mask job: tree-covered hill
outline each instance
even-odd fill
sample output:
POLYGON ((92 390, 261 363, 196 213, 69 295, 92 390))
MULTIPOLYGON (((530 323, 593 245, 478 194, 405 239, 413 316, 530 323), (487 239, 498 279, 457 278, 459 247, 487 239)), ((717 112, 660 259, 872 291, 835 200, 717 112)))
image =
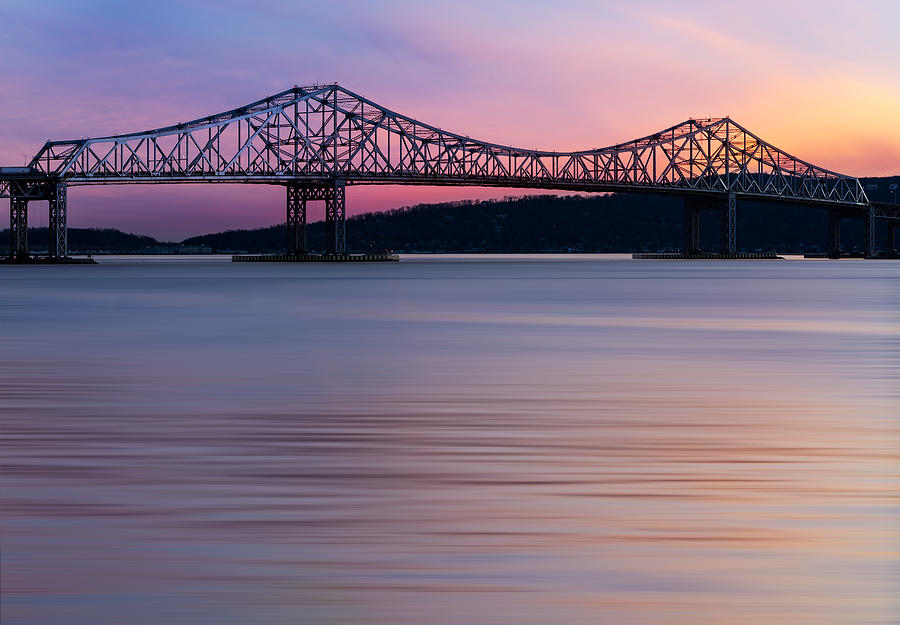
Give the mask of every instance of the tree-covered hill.
MULTIPOLYGON (((383 212, 356 216, 347 220, 347 242, 349 251, 452 252, 619 252, 677 250, 682 246, 682 200, 657 195, 614 194, 570 196, 538 195, 477 202, 466 201, 419 205, 383 212)), ((785 253, 827 251, 828 214, 826 210, 802 205, 741 201, 738 208, 738 248, 743 251, 772 250, 785 253)), ((262 229, 229 231, 187 239, 183 243, 191 245, 204 244, 221 251, 274 252, 285 248, 285 232, 282 224, 262 229)), ((718 246, 718 215, 712 211, 701 216, 702 247, 714 251, 718 246)), ((863 240, 862 220, 849 220, 843 227, 844 249, 862 248, 863 240)), ((324 225, 320 222, 309 225, 308 240, 311 251, 320 251, 324 244, 324 225)))
MULTIPOLYGON (((94 228, 90 229, 74 228, 68 228, 68 246, 71 253, 86 252, 130 252, 159 245, 157 240, 149 236, 127 233, 112 228, 94 228)), ((35 252, 44 252, 48 249, 49 233, 48 228, 44 227, 28 228, 28 236, 29 248, 35 252)), ((0 253, 3 253, 3 248, 9 239, 9 229, 0 231, 0 253)))

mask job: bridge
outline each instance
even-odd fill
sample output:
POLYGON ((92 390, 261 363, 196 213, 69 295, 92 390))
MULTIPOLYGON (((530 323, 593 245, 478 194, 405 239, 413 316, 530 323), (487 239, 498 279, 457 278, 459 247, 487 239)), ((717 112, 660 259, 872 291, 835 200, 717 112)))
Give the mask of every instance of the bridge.
POLYGON ((27 207, 30 201, 49 202, 49 259, 64 259, 67 255, 67 189, 71 186, 108 184, 232 183, 281 185, 286 188, 287 253, 294 256, 307 253, 306 210, 309 201, 325 201, 326 255, 345 255, 345 188, 350 185, 380 184, 481 186, 597 192, 663 193, 684 198, 684 252, 699 254, 699 213, 709 210, 720 212, 720 253, 725 257, 736 253, 735 212, 739 199, 757 199, 815 205, 829 210, 832 253, 840 253, 840 220, 854 218, 865 221, 867 255, 874 254, 876 219, 890 220, 888 249, 894 250, 896 224, 900 223, 900 206, 870 202, 859 180, 806 162, 768 143, 730 118, 692 119, 647 136, 607 147, 567 152, 533 150, 495 144, 452 133, 385 108, 337 84, 293 88, 230 111, 153 130, 88 139, 48 141, 25 168, 0 167, 0 196, 10 199, 10 259, 28 262, 27 207))

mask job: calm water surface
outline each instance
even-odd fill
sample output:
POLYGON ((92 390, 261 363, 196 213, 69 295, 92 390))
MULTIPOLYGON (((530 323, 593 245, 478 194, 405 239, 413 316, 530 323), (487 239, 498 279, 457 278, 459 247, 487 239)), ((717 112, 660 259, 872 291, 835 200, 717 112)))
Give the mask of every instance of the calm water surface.
POLYGON ((104 259, 99 266, 0 267, 0 566, 3 624, 297 623, 320 624, 851 624, 900 622, 900 261, 654 262, 604 258, 405 258, 397 265, 236 265, 226 261, 104 259))

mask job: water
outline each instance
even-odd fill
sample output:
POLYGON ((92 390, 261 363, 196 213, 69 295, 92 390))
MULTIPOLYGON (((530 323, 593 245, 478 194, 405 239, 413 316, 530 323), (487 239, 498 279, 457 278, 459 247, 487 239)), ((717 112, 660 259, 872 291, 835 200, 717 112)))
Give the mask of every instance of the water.
POLYGON ((232 264, 221 259, 103 259, 99 266, 0 267, 0 565, 3 623, 516 624, 844 624, 900 623, 900 263, 892 261, 655 262, 593 257, 405 258, 400 264, 306 265, 232 264))

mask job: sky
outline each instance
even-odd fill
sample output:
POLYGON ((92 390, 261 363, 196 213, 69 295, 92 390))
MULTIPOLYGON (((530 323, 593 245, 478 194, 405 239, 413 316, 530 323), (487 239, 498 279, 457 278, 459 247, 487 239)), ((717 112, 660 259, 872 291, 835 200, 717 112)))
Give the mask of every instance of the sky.
MULTIPOLYGON (((33 157, 47 138, 59 140, 144 130, 231 109, 298 84, 337 82, 386 107, 449 130, 488 141, 528 148, 569 150, 609 145, 651 133, 693 117, 729 116, 786 151, 821 166, 858 177, 900 174, 900 4, 894 0, 843 2, 804 0, 642 2, 495 0, 333 2, 202 0, 166 1, 0 0, 0 165, 19 165, 33 157)), ((232 228, 252 228, 284 221, 284 188, 255 185, 125 185, 69 189, 70 227, 113 227, 169 240, 232 228)), ((397 187, 348 189, 348 213, 355 214, 425 202, 522 194, 501 189, 397 187)), ((28 212, 31 225, 47 225, 46 203, 35 203, 28 212)), ((312 205, 310 219, 321 218, 322 207, 312 205)))

